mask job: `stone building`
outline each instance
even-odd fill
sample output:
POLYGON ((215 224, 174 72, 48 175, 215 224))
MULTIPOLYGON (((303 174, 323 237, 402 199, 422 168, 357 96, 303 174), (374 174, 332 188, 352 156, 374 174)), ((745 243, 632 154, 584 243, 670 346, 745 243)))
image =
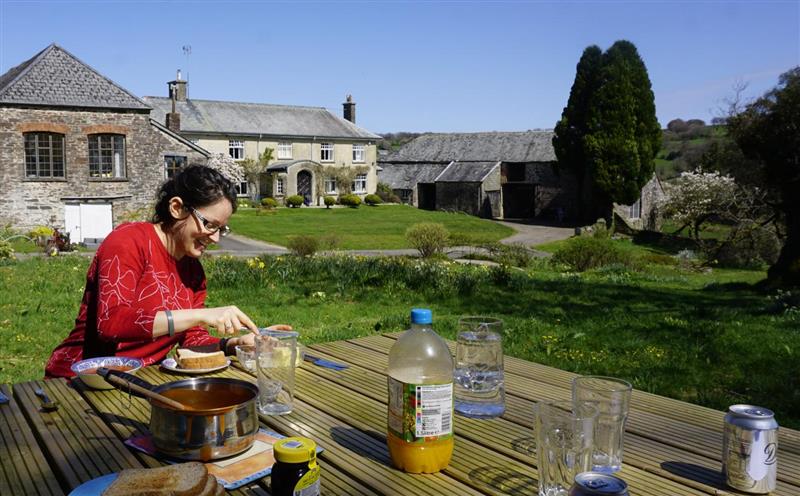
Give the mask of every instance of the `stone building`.
POLYGON ((56 227, 69 233, 73 242, 102 239, 118 223, 130 215, 140 216, 152 206, 155 192, 168 175, 178 167, 191 162, 205 163, 210 153, 150 118, 150 107, 140 99, 93 69, 59 46, 52 44, 31 58, 0 76, 0 222, 19 228, 28 228, 39 225, 56 227))
MULTIPOLYGON (((403 201, 421 208, 460 211, 489 218, 512 218, 562 221, 577 218, 577 188, 575 176, 568 171, 555 172, 556 157, 552 144, 553 131, 526 131, 522 132, 497 132, 425 134, 404 145, 400 150, 380 158, 378 180, 389 185, 403 201)), ((643 189, 643 197, 633 206, 615 205, 615 212, 633 227, 643 227, 653 220, 651 213, 658 196, 664 194, 656 176, 643 189)))
POLYGON ((334 115, 326 108, 207 100, 188 98, 186 81, 181 79, 179 72, 177 79, 168 83, 169 97, 143 97, 144 102, 153 107, 152 117, 212 153, 226 153, 236 160, 252 159, 257 162, 266 149, 271 149, 273 158, 265 167, 258 185, 244 182, 239 185, 239 195, 255 197, 271 196, 279 200, 294 194, 303 196, 308 204, 323 204, 323 197, 353 192, 362 197, 375 192, 377 184, 376 142, 381 137, 355 125, 355 103, 349 95, 344 104, 343 118, 334 115))

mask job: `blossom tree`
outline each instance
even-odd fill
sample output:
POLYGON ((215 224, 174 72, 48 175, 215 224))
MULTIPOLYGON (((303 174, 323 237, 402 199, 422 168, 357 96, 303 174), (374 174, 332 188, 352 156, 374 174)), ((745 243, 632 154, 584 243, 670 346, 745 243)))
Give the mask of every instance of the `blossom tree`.
POLYGON ((243 168, 240 164, 228 155, 223 153, 217 153, 208 158, 207 166, 215 169, 232 182, 237 185, 243 181, 245 177, 243 168))
POLYGON ((665 217, 672 218, 682 225, 678 233, 689 226, 695 239, 699 240, 701 226, 711 218, 723 216, 734 209, 744 193, 732 177, 715 172, 707 172, 700 169, 694 171, 684 172, 676 179, 665 185, 666 195, 659 206, 665 217))

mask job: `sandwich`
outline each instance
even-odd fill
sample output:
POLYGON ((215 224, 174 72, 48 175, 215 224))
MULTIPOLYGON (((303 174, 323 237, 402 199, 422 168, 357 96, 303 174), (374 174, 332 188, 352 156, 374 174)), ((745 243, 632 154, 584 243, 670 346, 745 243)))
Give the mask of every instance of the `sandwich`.
POLYGON ((156 468, 144 469, 126 469, 120 472, 118 476, 107 489, 103 491, 102 496, 215 496, 224 493, 224 489, 213 475, 209 474, 204 464, 197 462, 189 462, 156 468))
POLYGON ((183 348, 178 348, 176 361, 179 368, 188 369, 205 369, 225 366, 227 362, 224 352, 219 351, 208 353, 198 352, 183 348))

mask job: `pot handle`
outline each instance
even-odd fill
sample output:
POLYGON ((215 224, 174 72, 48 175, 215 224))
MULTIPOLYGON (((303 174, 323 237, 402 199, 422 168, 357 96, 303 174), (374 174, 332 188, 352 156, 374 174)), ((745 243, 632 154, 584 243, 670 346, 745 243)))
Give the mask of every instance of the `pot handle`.
POLYGON ((110 384, 116 388, 147 400, 148 396, 142 393, 135 387, 129 387, 132 385, 146 390, 153 391, 156 386, 140 378, 128 373, 116 370, 109 369, 105 367, 101 367, 97 369, 97 374, 101 376, 110 384))

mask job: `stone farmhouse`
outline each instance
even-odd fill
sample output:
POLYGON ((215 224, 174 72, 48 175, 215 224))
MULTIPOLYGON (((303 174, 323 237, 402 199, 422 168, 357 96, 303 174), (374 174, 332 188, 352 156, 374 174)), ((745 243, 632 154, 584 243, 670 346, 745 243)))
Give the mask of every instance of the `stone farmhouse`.
POLYGON ((257 162, 267 148, 271 149, 273 158, 265 166, 258 185, 243 182, 239 186, 239 195, 252 197, 271 196, 281 201, 291 195, 301 195, 307 204, 322 205, 324 196, 338 196, 345 193, 355 193, 362 197, 375 192, 377 184, 376 142, 380 137, 355 125, 355 103, 349 95, 344 105, 344 118, 337 117, 325 108, 206 100, 187 98, 187 83, 179 77, 168 83, 170 97, 143 97, 144 101, 153 108, 153 118, 212 153, 224 153, 236 160, 252 159, 257 162))
MULTIPOLYGON (((556 158, 552 143, 553 131, 526 131, 522 132, 498 132, 427 134, 418 137, 398 150, 379 159, 379 181, 388 184, 403 201, 419 208, 464 212, 488 218, 509 219, 513 218, 563 221, 576 217, 576 178, 566 170, 557 174, 554 167, 556 158)), ((615 213, 631 227, 640 228, 654 221, 652 213, 657 200, 664 193, 656 176, 643 189, 643 194, 633 206, 615 205, 615 213)))
POLYGON ((208 152, 151 118, 151 109, 145 102, 101 74, 56 44, 52 44, 31 58, 0 76, 0 222, 22 229, 42 225, 66 229, 73 242, 90 241, 102 238, 129 215, 139 216, 152 205, 154 193, 170 171, 171 164, 193 162, 205 163, 209 156, 208 152))

